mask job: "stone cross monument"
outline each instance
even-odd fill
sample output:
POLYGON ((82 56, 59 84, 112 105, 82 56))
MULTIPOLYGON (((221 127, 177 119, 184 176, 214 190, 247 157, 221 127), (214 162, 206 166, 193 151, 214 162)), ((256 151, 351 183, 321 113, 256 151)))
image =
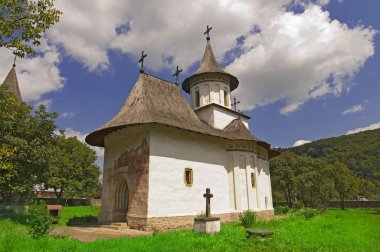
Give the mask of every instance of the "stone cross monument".
POLYGON ((203 197, 207 198, 206 199, 206 217, 211 217, 210 199, 213 197, 213 194, 210 193, 210 189, 208 188, 207 187, 206 192, 207 193, 203 194, 203 197))

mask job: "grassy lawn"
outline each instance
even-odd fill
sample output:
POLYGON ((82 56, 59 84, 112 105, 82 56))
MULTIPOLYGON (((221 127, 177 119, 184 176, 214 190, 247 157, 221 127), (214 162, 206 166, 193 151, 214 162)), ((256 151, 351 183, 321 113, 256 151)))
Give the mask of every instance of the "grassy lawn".
MULTIPOLYGON (((50 237, 34 240, 27 235, 27 229, 23 219, 0 219, 0 251, 240 251, 345 251, 380 251, 380 210, 368 209, 337 210, 331 209, 326 213, 307 220, 301 215, 291 214, 288 219, 276 220, 258 223, 256 227, 270 228, 275 232, 271 239, 260 240, 246 238, 244 228, 237 223, 223 225, 220 233, 213 236, 196 234, 190 230, 186 230, 157 234, 151 237, 129 238, 122 238, 107 240, 100 240, 90 243, 83 243, 73 239, 66 238, 50 237)), ((97 214, 99 208, 87 207, 68 207, 63 209, 62 218, 58 225, 65 225, 70 218, 97 214)))

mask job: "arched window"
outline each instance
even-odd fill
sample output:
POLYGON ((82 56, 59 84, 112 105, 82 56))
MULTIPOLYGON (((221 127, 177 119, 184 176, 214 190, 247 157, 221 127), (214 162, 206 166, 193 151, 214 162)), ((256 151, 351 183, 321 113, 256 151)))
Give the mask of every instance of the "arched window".
POLYGON ((199 107, 200 105, 200 95, 199 90, 197 87, 195 90, 195 107, 199 107))

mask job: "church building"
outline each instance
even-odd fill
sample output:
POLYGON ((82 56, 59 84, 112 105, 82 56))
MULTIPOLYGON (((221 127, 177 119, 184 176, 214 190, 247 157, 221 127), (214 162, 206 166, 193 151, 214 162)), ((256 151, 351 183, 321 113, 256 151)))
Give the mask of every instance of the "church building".
POLYGON ((269 159, 277 154, 269 144, 259 139, 250 132, 248 122, 250 117, 232 109, 231 92, 239 87, 239 82, 236 77, 224 71, 218 64, 214 55, 209 37, 208 36, 205 51, 199 68, 194 74, 186 78, 182 84, 183 91, 190 94, 192 104, 188 104, 177 83, 173 83, 142 72, 121 109, 111 120, 85 138, 89 145, 105 147, 101 211, 98 219, 99 223, 127 222, 129 227, 144 230, 166 230, 192 227, 195 217, 205 211, 205 200, 203 196, 207 187, 213 195, 211 202, 211 213, 213 217, 220 217, 222 222, 236 221, 243 210, 252 210, 262 217, 271 217, 273 213, 272 195, 269 165, 269 159))

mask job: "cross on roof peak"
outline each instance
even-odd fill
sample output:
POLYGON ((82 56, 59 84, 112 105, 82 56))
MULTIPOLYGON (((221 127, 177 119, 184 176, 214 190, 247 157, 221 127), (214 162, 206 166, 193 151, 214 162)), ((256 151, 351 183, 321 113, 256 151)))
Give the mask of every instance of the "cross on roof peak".
POLYGON ((16 54, 14 58, 13 67, 17 66, 16 65, 16 61, 17 57, 16 54))
POLYGON ((207 28, 205 32, 204 33, 205 36, 207 34, 206 40, 207 39, 209 42, 210 38, 209 34, 212 29, 212 27, 209 27, 207 24, 207 28))
POLYGON ((173 76, 177 77, 176 78, 175 84, 178 85, 178 79, 179 75, 183 70, 178 68, 180 67, 178 66, 177 65, 175 73, 173 73, 173 76))
POLYGON ((147 57, 147 54, 144 54, 144 51, 141 52, 141 57, 139 61, 137 62, 141 63, 140 69, 140 73, 144 73, 144 68, 143 64, 144 62, 144 58, 147 57))

